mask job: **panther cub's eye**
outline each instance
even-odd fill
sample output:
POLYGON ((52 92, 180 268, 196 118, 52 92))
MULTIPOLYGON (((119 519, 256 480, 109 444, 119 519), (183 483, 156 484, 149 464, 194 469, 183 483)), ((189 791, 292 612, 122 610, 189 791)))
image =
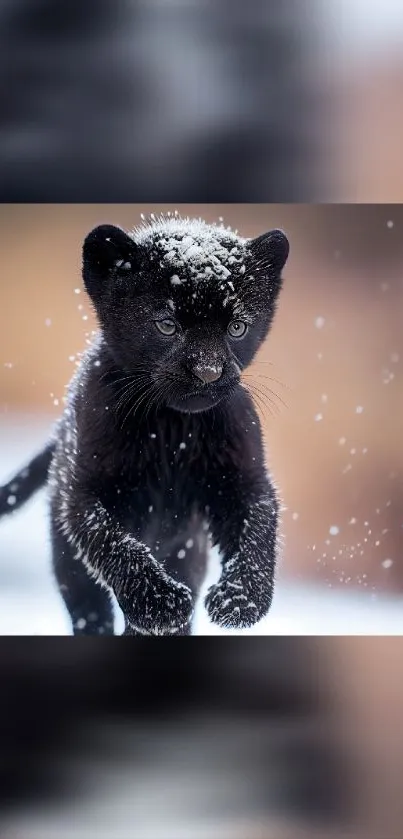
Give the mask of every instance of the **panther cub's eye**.
POLYGON ((233 320, 228 326, 227 330, 229 335, 233 338, 240 338, 244 336, 247 330, 247 324, 240 320, 233 320))
POLYGON ((165 319, 160 321, 155 321, 155 325, 158 330, 162 334, 166 336, 172 336, 176 331, 176 325, 174 321, 170 319, 165 319))

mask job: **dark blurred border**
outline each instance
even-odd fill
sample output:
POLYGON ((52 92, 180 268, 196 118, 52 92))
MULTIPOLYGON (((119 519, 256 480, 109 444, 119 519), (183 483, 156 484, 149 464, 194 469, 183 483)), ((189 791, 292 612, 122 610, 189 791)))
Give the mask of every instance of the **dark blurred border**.
MULTIPOLYGON (((245 779, 254 792, 250 797, 250 813, 275 812, 314 823, 345 823, 351 809, 349 785, 343 753, 337 741, 336 709, 331 695, 325 653, 314 639, 192 639, 189 643, 135 639, 105 639, 35 639, 0 639, 1 692, 0 697, 0 809, 6 814, 32 803, 73 800, 82 795, 77 788, 77 779, 68 767, 90 756, 113 766, 120 748, 102 737, 109 723, 130 729, 133 750, 128 757, 139 772, 145 750, 152 754, 161 726, 175 735, 181 748, 181 725, 208 729, 208 720, 215 719, 217 751, 212 746, 212 769, 218 755, 230 746, 225 734, 228 724, 239 730, 238 747, 231 734, 231 749, 236 748, 237 761, 244 762, 245 779)), ((175 745, 169 760, 175 765, 175 745)))
POLYGON ((57 4, 54 0, 2 0, 0 7, 0 74, 4 81, 0 98, 0 200, 4 202, 169 202, 300 201, 331 200, 329 177, 332 166, 321 166, 323 128, 327 119, 325 107, 331 112, 329 91, 324 91, 318 65, 321 42, 321 5, 315 0, 303 5, 299 0, 253 0, 252 4, 231 0, 77 0, 57 4))

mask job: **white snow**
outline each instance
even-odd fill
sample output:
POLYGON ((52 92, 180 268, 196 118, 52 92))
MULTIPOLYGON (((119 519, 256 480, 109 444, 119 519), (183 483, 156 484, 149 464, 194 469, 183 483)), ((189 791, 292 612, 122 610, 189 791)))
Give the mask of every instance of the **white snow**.
POLYGON ((386 569, 389 569, 393 564, 393 560, 389 558, 386 558, 382 563, 382 567, 386 569))
POLYGON ((144 224, 131 232, 136 243, 142 244, 151 239, 160 256, 160 264, 173 269, 170 281, 172 286, 187 282, 188 273, 194 282, 205 279, 212 274, 221 279, 229 278, 231 271, 227 266, 235 263, 244 262, 246 241, 228 229, 224 231, 214 225, 209 225, 200 219, 194 219, 162 216, 157 219, 151 214, 152 224, 144 224))

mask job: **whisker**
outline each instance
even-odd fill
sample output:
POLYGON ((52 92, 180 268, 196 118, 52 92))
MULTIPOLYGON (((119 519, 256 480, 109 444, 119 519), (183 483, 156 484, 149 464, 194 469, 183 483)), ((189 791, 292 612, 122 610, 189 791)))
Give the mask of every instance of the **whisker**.
POLYGON ((256 386, 259 386, 260 390, 264 393, 269 397, 277 401, 281 406, 287 410, 289 409, 289 405, 273 388, 267 387, 264 383, 258 382, 259 383, 254 382, 256 386))
POLYGON ((135 393, 138 389, 138 382, 131 382, 125 386, 124 390, 117 402, 115 408, 117 412, 124 406, 127 402, 135 393))
POLYGON ((249 391, 260 407, 262 411, 262 406, 269 412, 270 416, 278 415, 279 411, 278 407, 267 395, 263 393, 252 383, 251 385, 247 386, 249 391))
MULTIPOLYGON (((254 377, 247 374, 243 376, 243 380, 248 384, 250 382, 260 389, 263 393, 271 398, 272 397, 276 399, 280 402, 282 406, 288 410, 289 406, 284 400, 273 388, 265 386, 264 382, 256 382, 254 377)), ((269 381, 276 381, 275 379, 271 379, 267 377, 269 381)))
MULTIPOLYGON (((129 411, 125 418, 124 423, 132 410, 134 416, 141 405, 146 398, 153 386, 152 380, 147 380, 149 381, 143 383, 141 387, 137 389, 134 395, 138 397, 132 405, 130 406, 129 411)), ((123 427, 124 422, 121 426, 123 427)))
MULTIPOLYGON (((155 392, 153 395, 153 401, 157 411, 163 405, 164 401, 164 397, 170 392, 171 388, 170 382, 163 381, 155 388, 155 392)), ((153 403, 150 403, 147 410, 146 417, 151 409, 153 403)))
POLYGON ((281 380, 274 377, 267 376, 267 374, 254 371, 253 366, 247 370, 244 375, 249 376, 253 376, 266 379, 266 380, 274 382, 287 390, 291 391, 291 387, 289 386, 281 380))
POLYGON ((121 409, 125 405, 129 404, 129 407, 122 422, 121 427, 122 431, 124 425, 131 413, 135 414, 137 408, 145 397, 150 386, 150 381, 143 383, 140 388, 134 386, 130 390, 125 396, 126 397, 121 404, 121 409), (132 401, 133 397, 137 397, 136 402, 135 400, 134 405, 132 401))
POLYGON ((279 406, 275 401, 276 397, 283 406, 283 407, 287 407, 278 395, 273 391, 269 390, 268 392, 261 387, 255 383, 252 383, 254 388, 255 392, 257 392, 261 395, 262 399, 266 400, 278 413, 280 409, 279 406))
POLYGON ((270 416, 273 416, 273 412, 271 408, 265 405, 262 401, 260 395, 252 391, 249 391, 250 395, 251 395, 256 408, 258 412, 265 420, 267 412, 269 412, 270 416))
POLYGON ((143 417, 147 420, 151 409, 156 399, 156 395, 159 391, 158 386, 154 383, 150 389, 148 394, 148 398, 144 405, 143 412, 139 420, 142 421, 143 417))

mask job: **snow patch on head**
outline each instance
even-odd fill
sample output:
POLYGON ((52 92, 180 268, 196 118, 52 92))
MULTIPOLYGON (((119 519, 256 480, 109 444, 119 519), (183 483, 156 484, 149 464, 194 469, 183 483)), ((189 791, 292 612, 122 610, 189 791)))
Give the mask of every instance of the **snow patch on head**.
POLYGON ((236 268, 241 269, 246 256, 247 239, 242 238, 228 228, 207 223, 201 219, 181 218, 177 216, 162 216, 157 219, 151 216, 151 222, 135 229, 132 234, 134 239, 138 244, 156 251, 161 266, 172 272, 170 281, 173 286, 183 284, 190 280, 197 283, 214 277, 222 281, 228 279, 236 268))

